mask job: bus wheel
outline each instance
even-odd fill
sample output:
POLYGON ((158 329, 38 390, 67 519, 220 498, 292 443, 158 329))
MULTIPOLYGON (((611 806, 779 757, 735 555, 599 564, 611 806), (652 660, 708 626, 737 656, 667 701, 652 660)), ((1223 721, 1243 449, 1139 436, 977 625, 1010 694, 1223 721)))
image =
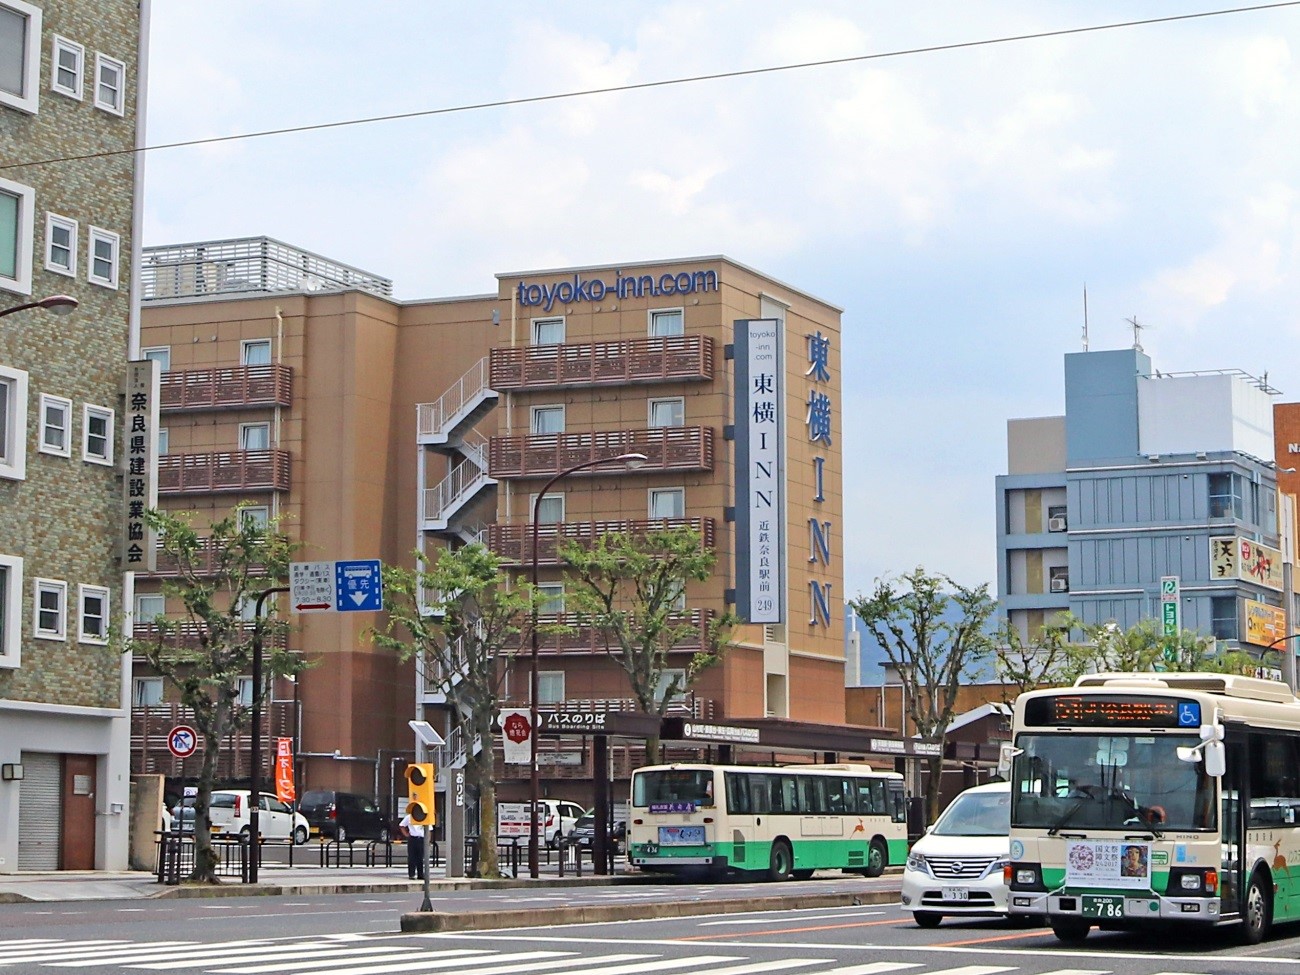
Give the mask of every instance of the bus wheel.
POLYGON ((865 877, 878 877, 883 874, 888 858, 887 850, 879 840, 873 840, 870 845, 868 853, 867 866, 863 873, 865 877))
POLYGON ((942 920, 942 914, 931 912, 919 911, 914 913, 914 918, 918 926, 922 928, 933 928, 938 927, 942 920))
POLYGON ((1081 944, 1086 938, 1091 926, 1088 922, 1081 919, 1066 917, 1051 919, 1051 925, 1053 932, 1057 939, 1064 943, 1071 944, 1081 944))
POLYGON ((1261 873, 1256 872, 1252 877, 1248 888, 1242 913, 1243 917, 1238 939, 1243 944, 1252 945, 1260 943, 1266 936, 1270 927, 1270 914, 1265 885, 1261 873))
POLYGON ((770 863, 767 876, 770 881, 788 881, 792 875, 793 857, 789 846, 785 841, 779 840, 772 845, 770 863))

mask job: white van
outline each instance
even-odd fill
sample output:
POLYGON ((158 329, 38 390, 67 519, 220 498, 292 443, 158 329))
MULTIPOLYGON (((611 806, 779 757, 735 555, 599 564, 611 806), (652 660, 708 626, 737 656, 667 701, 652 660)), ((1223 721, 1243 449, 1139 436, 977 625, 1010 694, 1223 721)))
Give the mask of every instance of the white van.
MULTIPOLYGON (((292 838, 296 844, 306 843, 310 833, 306 818, 273 795, 261 793, 259 808, 259 835, 264 839, 284 840, 292 838)), ((251 828, 249 790, 214 790, 210 795, 209 819, 214 834, 248 836, 251 828)), ((190 832, 193 828, 193 797, 187 797, 173 809, 173 817, 182 823, 181 829, 190 832)))
POLYGON ((904 909, 912 911, 918 926, 936 927, 945 915, 986 916, 1006 916, 1008 892, 1003 869, 1009 863, 1010 783, 998 782, 968 789, 956 797, 924 836, 914 844, 906 862, 902 883, 901 900, 904 909))
MULTIPOLYGON (((541 823, 540 841, 551 847, 557 848, 586 810, 572 801, 549 799, 539 799, 539 819, 541 823)), ((527 838, 530 834, 528 810, 529 802, 514 803, 501 802, 497 803, 498 826, 498 840, 527 838)))

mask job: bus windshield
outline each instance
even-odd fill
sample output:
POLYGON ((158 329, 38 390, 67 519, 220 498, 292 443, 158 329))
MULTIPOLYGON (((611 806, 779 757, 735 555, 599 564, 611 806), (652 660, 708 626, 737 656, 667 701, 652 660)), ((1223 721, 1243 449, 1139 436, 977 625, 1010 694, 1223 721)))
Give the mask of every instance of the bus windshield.
POLYGON ((712 769, 659 769, 635 772, 633 783, 633 805, 640 808, 673 803, 692 803, 698 806, 714 806, 713 781, 714 774, 712 769))
POLYGON ((1020 734, 1015 745, 1024 751, 1016 756, 1013 769, 1011 822, 1012 826, 1047 829, 1051 832, 1092 829, 1144 829, 1159 834, 1166 830, 1216 830, 1215 781, 1205 774, 1203 762, 1182 762, 1176 755, 1177 747, 1200 745, 1199 737, 1183 735, 1157 735, 1127 732, 1098 734, 1020 734))

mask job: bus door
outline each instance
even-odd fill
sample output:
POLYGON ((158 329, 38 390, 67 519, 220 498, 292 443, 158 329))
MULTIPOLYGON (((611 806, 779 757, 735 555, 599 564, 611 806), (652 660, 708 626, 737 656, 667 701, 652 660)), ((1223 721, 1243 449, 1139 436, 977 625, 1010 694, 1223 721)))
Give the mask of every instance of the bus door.
POLYGON ((755 830, 755 810, 756 800, 761 811, 766 809, 766 782, 759 788, 752 788, 752 779, 765 777, 743 772, 724 772, 726 815, 718 817, 721 825, 716 841, 719 846, 718 853, 725 856, 731 866, 741 869, 755 869, 766 868, 767 864, 753 842, 755 830), (749 863, 750 858, 754 860, 754 864, 749 863))
POLYGON ((1249 798, 1248 771, 1250 767, 1246 741, 1230 735, 1225 743, 1227 770, 1220 780, 1221 806, 1220 810, 1221 858, 1220 878, 1221 916, 1239 913, 1241 909, 1240 898, 1245 884, 1246 818, 1242 814, 1242 808, 1248 808, 1249 798))

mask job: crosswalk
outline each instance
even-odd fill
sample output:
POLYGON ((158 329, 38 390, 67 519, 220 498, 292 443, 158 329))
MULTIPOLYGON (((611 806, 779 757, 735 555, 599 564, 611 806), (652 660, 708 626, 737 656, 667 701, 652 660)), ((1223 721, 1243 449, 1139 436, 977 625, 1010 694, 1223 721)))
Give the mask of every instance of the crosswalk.
MULTIPOLYGON (((475 975, 760 975, 789 972, 793 975, 1115 975, 1109 970, 1065 968, 1031 973, 1016 966, 974 965, 935 969, 919 963, 891 962, 847 963, 825 957, 794 957, 757 959, 727 952, 673 955, 643 950, 594 955, 552 948, 520 950, 471 947, 444 947, 434 941, 404 942, 358 935, 346 935, 332 938, 246 940, 217 943, 179 941, 149 942, 35 939, 0 940, 0 974, 45 969, 116 969, 125 972, 199 972, 217 975, 455 975, 469 971, 475 975)), ((1201 975, 1187 972, 1151 972, 1146 975, 1201 975)))

